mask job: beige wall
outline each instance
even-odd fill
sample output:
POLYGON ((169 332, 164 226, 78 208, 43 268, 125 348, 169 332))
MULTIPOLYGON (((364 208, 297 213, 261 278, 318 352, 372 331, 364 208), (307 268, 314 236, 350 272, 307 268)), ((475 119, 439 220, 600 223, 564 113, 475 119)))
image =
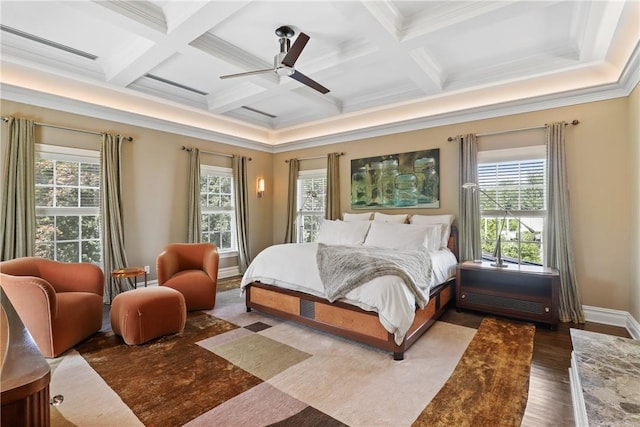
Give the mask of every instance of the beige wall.
MULTIPOLYGON (((250 186, 254 186, 259 175, 272 182, 272 154, 148 129, 2 100, 0 107, 2 116, 13 115, 33 119, 39 122, 95 131, 109 131, 133 137, 133 142, 123 142, 123 190, 125 242, 129 265, 151 265, 150 280, 156 277, 155 261, 165 244, 173 242, 185 242, 187 237, 187 210, 186 206, 187 190, 188 154, 180 149, 183 145, 221 153, 245 155, 252 157, 249 167, 248 180, 250 186)), ((249 220, 250 252, 253 256, 272 242, 272 201, 270 197, 260 198, 253 191, 249 198, 250 215, 249 220)), ((79 148, 99 150, 100 137, 37 126, 37 142, 79 148)), ((230 158, 202 154, 202 164, 230 165, 230 158)), ((221 259, 221 268, 237 265, 237 259, 221 259)), ((5 137, 3 133, 2 153, 4 153, 5 137)))
MULTIPOLYGON (((186 240, 186 179, 189 157, 179 149, 183 145, 219 152, 251 155, 249 182, 254 184, 258 176, 265 176, 266 193, 264 198, 250 197, 250 243, 252 257, 268 245, 284 241, 288 164, 283 160, 294 157, 311 157, 342 150, 346 154, 340 158, 343 211, 349 211, 350 159, 435 148, 440 148, 441 172, 441 209, 407 209, 406 212, 427 214, 448 213, 458 216, 458 147, 456 142, 447 142, 447 137, 467 133, 482 133, 537 126, 554 121, 579 119, 580 125, 567 127, 567 157, 571 203, 572 239, 578 282, 584 304, 630 312, 636 319, 640 318, 640 269, 639 230, 640 194, 638 171, 640 167, 639 92, 637 87, 630 97, 471 122, 276 154, 270 154, 192 138, 5 101, 0 104, 2 115, 20 115, 44 122, 94 130, 109 130, 132 136, 135 141, 125 144, 124 155, 126 243, 130 264, 151 265, 155 278, 155 258, 165 243, 186 240)), ((77 135, 57 131, 54 142, 54 131, 42 129, 43 142, 97 148, 97 141, 78 143, 77 135)), ((324 167, 323 160, 302 161, 301 169, 324 167)), ((222 160, 204 157, 204 163, 222 160)))
MULTIPOLYGON (((630 228, 638 221, 637 209, 634 217, 632 200, 638 200, 637 187, 632 190, 628 182, 632 169, 637 174, 637 139, 634 165, 629 160, 631 156, 629 99, 621 98, 612 100, 457 124, 303 150, 291 151, 275 155, 274 165, 275 193, 273 222, 274 243, 280 243, 284 238, 288 165, 283 160, 295 157, 309 157, 343 150, 345 155, 340 158, 341 176, 341 205, 343 211, 349 211, 350 159, 436 148, 440 148, 441 174, 441 204, 439 209, 413 209, 386 211, 428 214, 450 213, 458 217, 458 192, 459 186, 458 143, 446 141, 449 136, 468 133, 482 133, 538 126, 555 121, 579 119, 580 125, 567 127, 567 158, 571 204, 572 240, 578 281, 583 304, 626 311, 630 309, 629 296, 637 295, 638 291, 631 291, 632 283, 638 284, 636 263, 631 260, 629 254, 637 250, 637 239, 630 239, 630 228)), ((303 161, 301 168, 307 167, 303 161)))
POLYGON ((629 306, 628 311, 635 319, 640 321, 640 86, 636 86, 628 100, 629 134, 630 154, 629 158, 630 168, 629 181, 630 195, 630 209, 632 220, 628 239, 631 245, 629 256, 631 271, 629 295, 629 306))

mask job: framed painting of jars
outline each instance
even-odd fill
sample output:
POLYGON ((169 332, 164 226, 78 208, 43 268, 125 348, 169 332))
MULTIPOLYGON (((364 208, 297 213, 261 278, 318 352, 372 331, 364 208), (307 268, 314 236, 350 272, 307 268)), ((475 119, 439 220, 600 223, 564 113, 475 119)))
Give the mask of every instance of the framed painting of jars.
POLYGON ((419 151, 358 159, 351 160, 351 209, 392 208, 440 208, 439 193, 439 148, 419 151))

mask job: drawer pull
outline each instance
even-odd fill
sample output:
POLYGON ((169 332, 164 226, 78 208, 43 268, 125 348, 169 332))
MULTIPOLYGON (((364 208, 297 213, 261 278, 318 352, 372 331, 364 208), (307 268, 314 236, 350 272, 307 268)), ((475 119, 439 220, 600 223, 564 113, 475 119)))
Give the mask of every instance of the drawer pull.
POLYGON ((544 310, 546 313, 549 313, 550 311, 549 307, 545 307, 544 310))
POLYGON ((463 299, 467 298, 466 297, 466 294, 462 294, 461 297, 463 299))

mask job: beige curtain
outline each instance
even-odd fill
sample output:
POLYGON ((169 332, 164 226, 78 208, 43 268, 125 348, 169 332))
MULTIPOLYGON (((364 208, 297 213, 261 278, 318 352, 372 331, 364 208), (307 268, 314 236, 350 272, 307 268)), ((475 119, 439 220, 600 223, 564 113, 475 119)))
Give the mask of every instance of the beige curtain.
POLYGON ((200 179, 201 175, 200 160, 200 152, 198 148, 193 148, 189 153, 188 197, 188 228, 187 243, 200 243, 201 239, 201 222, 200 179))
POLYGON ((248 211, 248 195, 249 189, 247 180, 248 160, 246 156, 234 156, 232 166, 233 170, 234 190, 235 198, 236 220, 238 255, 238 264, 241 273, 244 273, 250 262, 248 242, 249 214, 248 211))
POLYGON ((330 153, 327 157, 327 174, 325 216, 326 219, 332 220, 341 219, 340 198, 340 188, 339 165, 339 153, 330 153))
POLYGON ((36 224, 35 203, 35 123, 26 119, 9 117, 7 125, 8 140, 3 165, 4 170, 2 186, 0 244, 0 260, 4 261, 20 257, 33 256, 35 252, 36 224))
POLYGON ((125 250, 123 219, 121 166, 121 153, 122 137, 105 133, 102 136, 100 152, 100 208, 104 271, 105 275, 105 289, 104 302, 109 303, 120 291, 119 284, 123 291, 134 288, 132 281, 112 278, 111 273, 114 269, 128 267, 125 250))
POLYGON ((482 253, 480 229, 480 213, 478 192, 470 189, 463 189, 461 186, 465 183, 478 183, 477 141, 475 134, 468 134, 463 136, 459 136, 460 144, 460 177, 459 202, 460 206, 459 225, 460 261, 468 261, 482 258, 482 253))
POLYGON ((288 195, 286 225, 285 243, 292 243, 296 242, 296 232, 297 202, 297 183, 299 171, 299 163, 298 159, 289 159, 288 195))
POLYGON ((569 201, 567 171, 565 152, 565 122, 549 124, 546 129, 547 145, 547 195, 548 199, 547 222, 545 227, 544 248, 544 258, 546 266, 558 269, 560 276, 560 284, 559 319, 563 322, 585 323, 585 321, 573 261, 569 212, 569 201))

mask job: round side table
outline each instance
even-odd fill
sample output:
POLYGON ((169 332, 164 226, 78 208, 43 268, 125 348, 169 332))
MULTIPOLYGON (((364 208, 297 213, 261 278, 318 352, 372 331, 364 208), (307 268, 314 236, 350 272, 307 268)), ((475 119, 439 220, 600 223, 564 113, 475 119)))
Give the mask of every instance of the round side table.
MULTIPOLYGON (((137 278, 140 276, 144 276, 144 286, 147 287, 147 273, 143 267, 134 266, 136 267, 127 267, 113 270, 111 274, 113 278, 121 279, 128 278, 134 278, 134 289, 137 289, 137 278)), ((121 284, 121 281, 118 282, 119 294, 123 292, 121 284)))

